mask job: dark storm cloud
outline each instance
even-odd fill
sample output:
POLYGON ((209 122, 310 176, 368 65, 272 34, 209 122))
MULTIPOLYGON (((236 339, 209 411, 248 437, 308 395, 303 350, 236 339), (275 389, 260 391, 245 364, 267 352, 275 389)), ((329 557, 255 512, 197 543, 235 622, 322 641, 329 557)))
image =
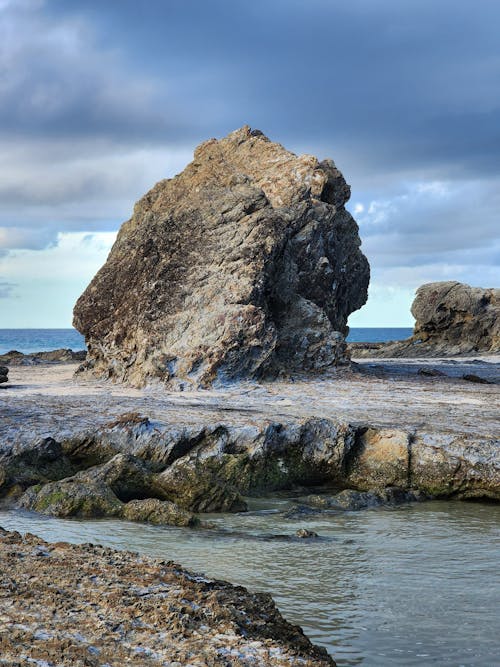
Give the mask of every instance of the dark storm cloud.
POLYGON ((474 4, 445 0, 352 0, 348 3, 331 0, 164 0, 134 1, 0 0, 0 69, 0 137, 3 159, 0 168, 0 248, 42 247, 55 242, 59 230, 112 230, 129 215, 133 201, 158 179, 182 169, 196 143, 249 123, 296 151, 333 157, 353 186, 352 208, 361 203, 365 209, 358 214, 365 249, 373 266, 409 268, 410 282, 419 280, 417 269, 448 262, 455 266, 494 265, 499 256, 492 250, 499 223, 500 159, 500 50, 498 36, 500 5, 496 0, 477 0, 474 4))
MULTIPOLYGON (((112 43, 126 53, 131 65, 158 81, 166 116, 173 101, 187 113, 189 130, 179 125, 178 137, 189 139, 224 133, 247 122, 292 145, 322 145, 340 155, 355 153, 358 169, 367 164, 389 171, 432 167, 446 171, 476 172, 500 168, 499 95, 500 60, 497 30, 500 20, 500 3, 480 0, 473 5, 446 0, 415 2, 355 0, 349 3, 321 0, 297 1, 183 1, 140 3, 124 0, 117 2, 85 2, 85 14, 91 17, 102 44, 112 35, 112 43)), ((53 2, 46 7, 56 16, 75 14, 73 3, 53 2)), ((158 135, 154 122, 143 136, 158 135)))

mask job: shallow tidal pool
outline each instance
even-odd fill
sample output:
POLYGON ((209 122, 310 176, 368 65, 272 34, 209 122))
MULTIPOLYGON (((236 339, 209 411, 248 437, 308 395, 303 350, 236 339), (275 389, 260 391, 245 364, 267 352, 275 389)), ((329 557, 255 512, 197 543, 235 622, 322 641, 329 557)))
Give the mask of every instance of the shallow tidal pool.
POLYGON ((313 641, 326 647, 341 667, 349 665, 384 666, 442 665, 488 667, 500 664, 500 584, 499 580, 500 506, 479 503, 429 502, 388 509, 326 514, 287 519, 279 512, 291 506, 291 499, 254 499, 250 513, 208 517, 226 532, 156 527, 113 520, 86 521, 62 520, 14 511, 0 511, 0 527, 21 532, 32 532, 49 541, 91 542, 177 561, 185 567, 253 589, 271 592, 285 618, 301 626, 313 641), (319 539, 286 539, 302 526, 319 534, 319 539))

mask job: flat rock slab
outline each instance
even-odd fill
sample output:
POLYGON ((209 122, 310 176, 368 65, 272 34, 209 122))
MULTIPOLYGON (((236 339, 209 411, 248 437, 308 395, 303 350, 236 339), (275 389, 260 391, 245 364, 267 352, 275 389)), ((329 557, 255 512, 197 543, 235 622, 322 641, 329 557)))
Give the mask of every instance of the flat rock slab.
POLYGON ((203 425, 208 420, 240 425, 260 423, 264 419, 276 421, 315 416, 385 427, 411 429, 429 433, 463 434, 487 438, 498 436, 498 404, 500 386, 496 384, 477 384, 464 381, 461 376, 470 372, 494 382, 500 379, 500 365, 496 356, 487 362, 470 360, 417 360, 364 360, 359 365, 363 372, 263 384, 242 383, 218 390, 169 392, 162 388, 135 389, 106 382, 75 379, 73 374, 77 364, 11 368, 9 385, 0 388, 0 444, 13 439, 62 436, 81 429, 91 429, 127 412, 138 412, 163 423, 183 425, 203 425), (417 372, 425 363, 444 372, 445 376, 422 376, 417 372))
POLYGON ((0 527, 0 664, 4 666, 25 665, 85 665, 89 667, 131 665, 172 667, 222 665, 243 667, 256 665, 325 667, 335 665, 324 649, 312 645, 299 628, 286 622, 276 608, 270 595, 250 592, 225 582, 211 580, 183 569, 177 564, 92 545, 50 544, 34 536, 5 531, 0 527))

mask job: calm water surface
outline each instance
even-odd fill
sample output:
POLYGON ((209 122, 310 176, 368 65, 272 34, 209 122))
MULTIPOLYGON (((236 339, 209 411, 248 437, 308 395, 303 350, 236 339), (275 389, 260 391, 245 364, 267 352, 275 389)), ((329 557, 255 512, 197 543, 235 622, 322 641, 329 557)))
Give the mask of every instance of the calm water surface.
POLYGON ((246 514, 213 516, 214 520, 226 529, 244 531, 244 537, 218 535, 196 530, 155 527, 112 520, 82 521, 60 520, 15 512, 0 512, 0 525, 10 529, 33 532, 49 540, 96 543, 176 560, 186 567, 254 589, 270 591, 288 620, 300 624, 314 641, 325 646, 337 660, 339 665, 394 666, 437 665, 491 667, 500 664, 499 579, 500 507, 477 503, 431 502, 391 509, 344 513, 290 521, 272 511, 286 508, 290 501, 281 499, 254 502, 252 511, 246 514), (280 541, 269 538, 271 534, 293 534, 300 526, 313 529, 323 538, 319 540, 280 541))

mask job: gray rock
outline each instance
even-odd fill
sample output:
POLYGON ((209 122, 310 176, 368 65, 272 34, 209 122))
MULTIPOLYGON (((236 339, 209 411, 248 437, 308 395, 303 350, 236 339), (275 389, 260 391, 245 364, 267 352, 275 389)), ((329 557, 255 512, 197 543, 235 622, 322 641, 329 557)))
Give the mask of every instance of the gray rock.
POLYGON ((475 374, 464 374, 462 377, 464 380, 478 384, 494 384, 494 383, 487 379, 479 376, 475 374))
POLYGON ((454 281, 425 284, 418 289, 412 307, 412 313, 416 320, 413 339, 420 339, 425 346, 451 353, 486 352, 498 352, 500 348, 500 289, 486 289, 474 287, 454 281))
POLYGON ((500 289, 474 287, 454 281, 427 283, 418 288, 411 310, 416 320, 414 331, 411 338, 401 341, 374 344, 360 343, 353 345, 352 351, 356 358, 371 357, 407 357, 412 358, 480 354, 494 354, 500 352, 500 289))
POLYGON ((123 225, 108 259, 74 307, 74 326, 85 335, 89 356, 79 371, 140 386, 154 379, 178 388, 187 384, 203 386, 239 379, 300 371, 319 371, 349 362, 344 339, 349 314, 366 303, 370 266, 361 251, 357 225, 345 207, 351 190, 331 159, 320 162, 312 155, 297 156, 246 126, 219 141, 211 139, 196 149, 193 162, 177 177, 160 182, 136 204, 132 218, 123 225))
POLYGON ((0 366, 0 383, 4 383, 8 381, 8 374, 9 370, 8 368, 4 366, 0 366))

